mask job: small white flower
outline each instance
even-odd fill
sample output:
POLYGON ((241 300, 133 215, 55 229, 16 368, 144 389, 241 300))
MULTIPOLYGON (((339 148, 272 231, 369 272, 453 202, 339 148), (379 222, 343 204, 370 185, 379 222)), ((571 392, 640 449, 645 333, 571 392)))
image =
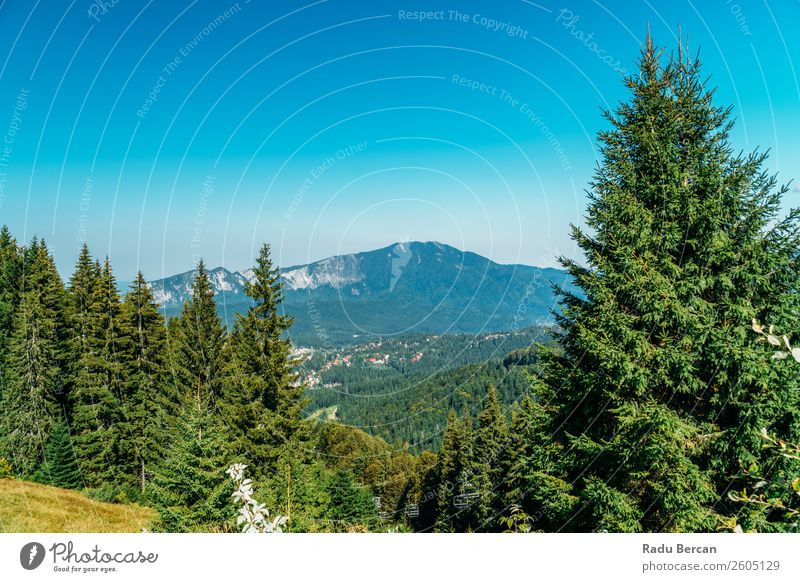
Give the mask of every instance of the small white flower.
POLYGON ((237 489, 231 496, 236 502, 241 504, 236 522, 237 526, 240 526, 243 533, 282 533, 281 526, 287 522, 288 518, 278 515, 271 521, 269 510, 265 504, 259 503, 252 498, 253 490, 252 480, 243 478, 246 465, 239 463, 230 466, 226 472, 237 485, 237 489))

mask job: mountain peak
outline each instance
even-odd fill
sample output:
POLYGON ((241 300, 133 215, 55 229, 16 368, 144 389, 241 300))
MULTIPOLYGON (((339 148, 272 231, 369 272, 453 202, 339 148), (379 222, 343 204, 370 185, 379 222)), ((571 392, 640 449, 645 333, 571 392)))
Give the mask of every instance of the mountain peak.
MULTIPOLYGON (((358 337, 392 335, 409 332, 444 333, 507 331, 551 321, 550 310, 557 305, 552 284, 573 288, 565 271, 518 265, 502 265, 478 254, 460 250, 437 241, 412 241, 404 240, 376 250, 332 256, 312 263, 280 269, 284 288, 284 309, 297 320, 291 331, 293 341, 310 345, 333 341, 338 343, 358 337)), ((253 277, 252 270, 237 272, 218 267, 209 271, 222 316, 230 323, 235 313, 245 311, 251 304, 244 292, 245 282, 253 277)), ((195 270, 153 282, 154 295, 168 315, 178 314, 182 303, 191 296, 192 281, 195 270)))

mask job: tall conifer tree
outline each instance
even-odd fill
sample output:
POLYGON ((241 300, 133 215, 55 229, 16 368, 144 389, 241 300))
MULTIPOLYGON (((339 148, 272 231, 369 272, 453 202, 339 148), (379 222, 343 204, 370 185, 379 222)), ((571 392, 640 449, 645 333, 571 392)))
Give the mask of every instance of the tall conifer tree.
POLYGON ((36 481, 57 487, 71 489, 80 489, 83 484, 80 471, 75 454, 71 437, 66 423, 62 420, 55 424, 44 454, 43 461, 32 478, 36 481))
POLYGON ((549 484, 577 503, 563 505, 557 528, 582 531, 702 531, 716 528, 715 512, 738 511, 726 507, 725 491, 735 483, 742 464, 761 456, 758 431, 761 426, 791 439, 800 431, 798 374, 782 366, 769 366, 749 327, 753 317, 785 326, 797 313, 798 291, 797 249, 800 245, 797 211, 780 218, 781 187, 762 170, 765 154, 735 155, 729 143, 730 109, 714 105, 697 59, 688 59, 682 49, 666 59, 648 37, 637 74, 625 80, 632 97, 607 116, 611 127, 599 134, 603 159, 592 183, 587 221, 591 235, 574 226, 572 235, 585 254, 586 264, 563 260, 583 295, 564 294, 558 339, 561 350, 546 357, 544 380, 537 390, 540 399, 556 408, 548 427, 555 441, 564 446, 556 470, 549 474, 549 484))
POLYGON ((84 352, 79 355, 71 396, 72 430, 77 454, 85 482, 90 487, 97 487, 104 484, 122 484, 130 473, 127 469, 133 464, 130 443, 126 440, 127 430, 122 403, 124 374, 123 365, 124 356, 128 351, 129 336, 122 327, 121 302, 110 263, 107 259, 102 267, 93 290, 86 318, 86 335, 84 352))
POLYGON ((439 532, 464 532, 476 527, 474 516, 475 505, 477 500, 472 494, 478 493, 475 486, 476 481, 473 452, 472 420, 466 412, 463 419, 459 419, 455 411, 450 410, 437 463, 438 485, 438 509, 435 530, 439 532))
POLYGON ((3 226, 0 230, 0 457, 5 457, 7 454, 5 450, 5 425, 2 418, 4 387, 6 383, 7 351, 8 343, 12 330, 13 316, 19 302, 20 280, 22 269, 22 251, 18 246, 7 227, 3 226))
POLYGON ((192 402, 193 406, 209 411, 216 411, 221 406, 219 400, 222 394, 226 366, 229 360, 226 330, 216 310, 214 291, 204 262, 200 259, 193 282, 192 298, 184 303, 180 318, 176 324, 170 327, 170 342, 175 342, 172 346, 175 380, 182 393, 182 397, 192 402))
POLYGON ((160 512, 160 528, 172 532, 225 531, 232 526, 235 508, 230 496, 233 490, 232 482, 225 473, 231 462, 225 435, 219 424, 219 419, 194 403, 184 409, 173 434, 172 441, 165 460, 154 474, 148 496, 151 504, 160 512))
MULTIPOLYGON (((68 316, 70 327, 70 333, 68 342, 69 350, 67 361, 68 371, 69 392, 73 390, 77 378, 82 357, 90 353, 90 315, 101 273, 101 265, 92 258, 87 245, 83 243, 73 274, 69 280, 67 288, 68 308, 68 316)), ((67 418, 71 420, 71 409, 72 399, 67 399, 66 406, 67 418)))
POLYGON ((0 230, 0 398, 2 394, 3 376, 3 364, 5 357, 8 338, 11 332, 14 312, 19 301, 22 269, 22 253, 7 227, 3 226, 0 230))
POLYGON ((295 445, 293 441, 301 430, 301 412, 303 405, 303 387, 297 380, 290 357, 291 344, 286 334, 293 320, 281 312, 283 295, 279 270, 272 265, 269 246, 265 244, 260 251, 252 278, 245 283, 245 292, 253 303, 246 315, 237 317, 231 337, 233 354, 229 388, 227 392, 228 420, 237 430, 240 448, 257 470, 268 471, 273 468, 278 456, 295 445))
POLYGON ((508 446, 508 430, 503 411, 494 386, 490 385, 483 410, 478 414, 474 440, 473 458, 472 462, 476 490, 479 494, 475 514, 476 522, 475 527, 485 530, 491 530, 496 525, 497 519, 503 509, 503 498, 500 491, 506 477, 503 471, 502 458, 508 446))
POLYGON ((128 434, 124 435, 135 455, 137 480, 141 489, 144 490, 158 463, 164 460, 166 448, 170 438, 169 433, 178 414, 180 404, 177 392, 167 372, 166 333, 164 318, 159 312, 149 285, 140 271, 125 297, 121 312, 122 328, 130 335, 123 365, 123 406, 128 434))
POLYGON ((63 285, 51 256, 44 242, 34 239, 24 251, 22 273, 20 279, 20 300, 14 315, 6 362, 7 383, 4 390, 2 412, 7 451, 17 474, 30 475, 40 463, 54 424, 60 415, 59 404, 63 396, 64 376, 62 370, 66 349, 66 327, 64 319, 65 298, 63 285))

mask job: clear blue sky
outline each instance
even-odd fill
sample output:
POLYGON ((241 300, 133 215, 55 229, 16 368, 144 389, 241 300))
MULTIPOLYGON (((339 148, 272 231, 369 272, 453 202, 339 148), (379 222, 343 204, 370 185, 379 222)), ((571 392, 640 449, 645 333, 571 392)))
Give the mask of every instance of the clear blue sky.
MULTIPOLYGON (((648 23, 657 43, 673 48, 680 25, 693 50, 699 48, 720 103, 733 104, 738 121, 733 137, 737 148, 772 148, 771 166, 785 182, 800 177, 799 2, 713 1, 587 2, 559 3, 510 0, 487 2, 235 1, 4 1, 0 6, 0 170, 0 219, 22 240, 37 234, 50 242, 62 273, 69 273, 83 238, 97 256, 109 254, 120 279, 130 279, 137 268, 153 279, 189 269, 199 254, 212 266, 245 269, 261 241, 269 241, 280 264, 297 264, 339 253, 377 248, 398 240, 438 240, 506 262, 552 265, 557 254, 574 255, 567 224, 583 220, 586 184, 598 159, 594 134, 604 125, 599 111, 625 98, 620 71, 633 69, 648 23), (416 11, 432 11, 423 21, 416 11)), ((800 192, 793 190, 787 202, 798 204, 800 192)))

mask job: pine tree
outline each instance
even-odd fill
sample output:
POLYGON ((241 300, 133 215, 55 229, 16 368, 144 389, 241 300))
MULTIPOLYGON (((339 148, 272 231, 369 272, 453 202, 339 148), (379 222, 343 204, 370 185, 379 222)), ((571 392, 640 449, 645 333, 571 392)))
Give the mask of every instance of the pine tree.
POLYGON ((4 389, 2 408, 6 450, 17 474, 30 475, 40 463, 54 423, 59 416, 59 407, 64 381, 62 366, 65 352, 64 289, 51 256, 44 242, 34 239, 24 252, 19 304, 14 314, 6 364, 6 385, 4 389))
POLYGON ((170 328, 170 342, 175 343, 172 347, 176 383, 181 391, 181 397, 206 410, 218 410, 225 376, 225 367, 229 360, 226 331, 216 311, 213 288, 203 261, 200 260, 193 282, 192 298, 184 303, 180 318, 176 324, 170 328))
POLYGON ((506 478, 503 470, 502 459, 508 445, 508 430, 502 408, 494 386, 490 385, 483 410, 477 416, 477 426, 475 432, 473 458, 472 463, 476 490, 479 496, 475 510, 476 528, 483 530, 490 530, 494 528, 498 517, 504 508, 500 490, 506 478))
POLYGON ((83 485, 81 476, 68 427, 64 421, 59 421, 54 427, 46 448, 43 460, 33 477, 35 481, 57 487, 71 489, 81 489, 83 485))
POLYGON ((130 335, 123 361, 123 409, 128 433, 124 435, 135 455, 136 477, 142 492, 157 465, 163 461, 170 436, 169 432, 179 409, 179 398, 167 372, 167 348, 165 323, 148 284, 140 271, 125 297, 120 316, 122 329, 130 335))
POLYGON ((273 266, 268 245, 263 245, 251 278, 245 285, 245 293, 254 303, 245 315, 237 317, 231 337, 233 355, 229 386, 226 391, 227 417, 238 433, 240 450, 244 453, 256 470, 266 473, 273 469, 280 452, 285 451, 302 432, 301 411, 304 404, 303 387, 297 380, 290 357, 291 344, 286 335, 293 319, 281 313, 282 289, 279 270, 273 266))
POLYGON ((552 440, 548 423, 552 410, 536 401, 529 391, 513 410, 508 445, 500 460, 505 481, 502 488, 506 507, 518 506, 532 520, 529 525, 536 531, 555 531, 562 525, 558 517, 569 513, 574 506, 575 498, 570 496, 567 485, 552 476, 556 471, 557 462, 561 457, 563 446, 552 440))
POLYGON ((72 344, 71 348, 77 358, 88 349, 89 333, 89 320, 96 291, 101 275, 101 266, 91 256, 88 247, 85 243, 82 248, 72 276, 67 289, 71 315, 71 325, 73 332, 72 344))
MULTIPOLYGON (((73 391, 76 379, 79 373, 81 358, 90 353, 90 334, 89 325, 90 313, 101 274, 101 265, 92 259, 87 245, 83 244, 72 276, 69 281, 67 288, 68 317, 70 332, 68 343, 67 365, 68 369, 68 394, 73 391)), ((71 399, 65 399, 67 420, 72 418, 71 399)))
POLYGON ((714 512, 728 512, 725 492, 737 479, 740 464, 761 456, 757 427, 765 427, 789 438, 798 436, 798 376, 784 367, 772 371, 749 331, 752 317, 785 325, 798 308, 798 212, 779 218, 782 189, 775 189, 776 180, 762 171, 765 155, 736 156, 729 145, 730 109, 715 106, 701 76, 699 60, 686 60, 682 50, 665 60, 648 37, 638 73, 626 80, 632 98, 607 116, 612 128, 600 134, 603 160, 592 183, 587 221, 593 235, 573 226, 573 237, 585 254, 586 266, 563 260, 583 295, 564 294, 557 338, 561 350, 546 357, 540 399, 555 408, 547 428, 562 449, 559 459, 547 457, 530 471, 565 500, 560 517, 550 514, 559 529, 583 531, 702 531, 715 529, 714 512))
POLYGON ((131 467, 135 465, 122 405, 124 378, 123 362, 124 356, 129 350, 129 334, 122 328, 121 303, 110 262, 106 259, 94 287, 86 316, 86 331, 84 352, 79 355, 70 402, 72 413, 71 421, 76 451, 86 485, 93 488, 106 484, 131 484, 133 471, 131 467))
POLYGON ((473 454, 472 421, 467 413, 460 421, 454 410, 450 410, 437 462, 438 498, 438 509, 435 528, 436 532, 464 532, 476 527, 474 511, 476 501, 472 495, 476 494, 473 454))
POLYGON ((344 469, 339 469, 332 475, 327 484, 326 489, 329 495, 330 501, 327 517, 333 522, 334 530, 343 531, 355 525, 369 526, 376 516, 376 509, 372 501, 372 493, 355 482, 351 471, 344 469))
POLYGON ((416 532, 431 531, 435 526, 438 510, 437 495, 439 491, 439 486, 437 466, 437 455, 424 449, 414 460, 414 470, 407 482, 404 490, 398 501, 397 512, 404 512, 409 505, 417 505, 419 516, 410 516, 409 521, 416 532))
POLYGON ((12 328, 13 314, 19 302, 20 279, 22 272, 22 253, 7 227, 3 226, 0 230, 0 398, 2 394, 3 378, 3 368, 8 338, 12 328))
POLYGON ((233 491, 232 483, 224 472, 232 462, 223 431, 215 417, 193 404, 184 410, 173 437, 172 443, 165 460, 153 476, 148 495, 150 502, 159 512, 162 530, 173 532, 205 532, 226 531, 232 526, 235 508, 230 496, 233 491))
POLYGON ((7 351, 9 338, 12 331, 13 316, 19 302, 20 279, 22 271, 22 252, 6 226, 0 228, 0 458, 7 456, 5 449, 5 427, 2 417, 4 387, 6 383, 7 351))

